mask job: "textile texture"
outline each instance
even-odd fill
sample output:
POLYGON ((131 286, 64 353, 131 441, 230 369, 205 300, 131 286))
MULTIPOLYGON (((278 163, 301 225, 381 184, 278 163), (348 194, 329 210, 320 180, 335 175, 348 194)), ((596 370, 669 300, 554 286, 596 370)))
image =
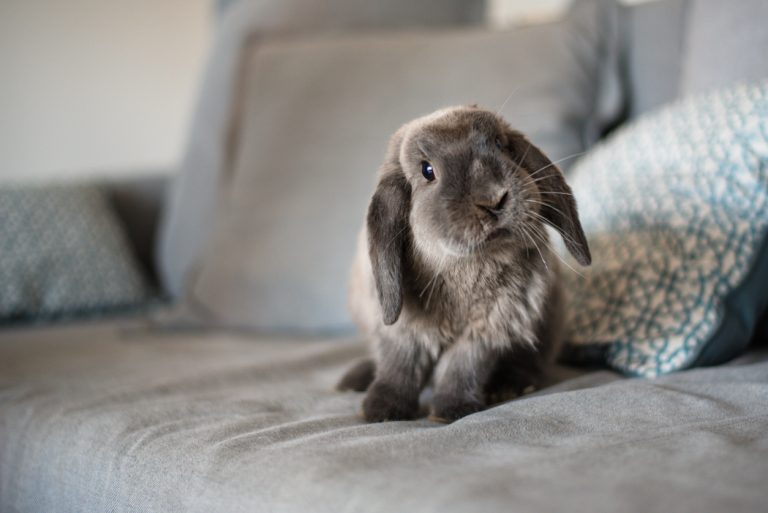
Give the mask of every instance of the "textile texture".
POLYGON ((151 333, 141 326, 115 323, 0 333, 0 511, 11 513, 116 511, 262 512, 486 512, 509 511, 635 512, 670 511, 681 512, 764 511, 768 449, 768 355, 756 352, 729 366, 680 372, 657 380, 627 379, 607 370, 580 375, 566 368, 561 373, 576 376, 530 396, 469 416, 448 426, 424 420, 365 425, 357 414, 363 394, 334 392, 333 385, 349 364, 364 353, 364 345, 356 340, 267 339, 218 334, 151 333))
POLYGON ((768 81, 739 85, 705 95, 692 97, 640 118, 597 146, 573 170, 571 180, 594 257, 593 265, 581 274, 565 273, 571 294, 569 334, 572 358, 581 361, 604 361, 616 369, 634 375, 654 376, 700 364, 716 364, 733 357, 746 347, 768 303, 768 294, 762 285, 768 277, 768 251, 765 247, 768 219, 768 81))
POLYGON ((150 292, 123 231, 102 191, 96 186, 78 185, 22 186, 10 185, 0 189, 0 321, 34 321, 85 314, 97 314, 121 308, 134 307, 148 300, 150 292))

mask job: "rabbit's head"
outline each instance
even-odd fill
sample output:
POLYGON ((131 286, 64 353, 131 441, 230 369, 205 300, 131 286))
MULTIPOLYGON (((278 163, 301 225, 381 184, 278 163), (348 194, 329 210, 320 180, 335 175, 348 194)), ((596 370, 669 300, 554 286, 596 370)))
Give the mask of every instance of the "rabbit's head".
POLYGON ((568 250, 583 265, 589 265, 592 258, 578 218, 575 201, 560 171, 540 150, 493 112, 471 106, 448 108, 408 123, 393 136, 377 189, 368 211, 369 252, 386 325, 397 321, 402 305, 402 263, 407 237, 411 236, 416 249, 427 258, 437 261, 447 257, 483 256, 486 252, 509 250, 514 247, 529 247, 548 223, 560 233, 568 250))

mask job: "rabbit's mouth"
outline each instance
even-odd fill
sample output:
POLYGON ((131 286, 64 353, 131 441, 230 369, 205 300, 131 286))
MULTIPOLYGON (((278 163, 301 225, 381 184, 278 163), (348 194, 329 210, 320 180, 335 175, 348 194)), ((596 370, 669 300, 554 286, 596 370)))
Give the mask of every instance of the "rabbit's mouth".
POLYGON ((491 246, 504 242, 512 237, 512 231, 505 227, 499 227, 476 237, 460 240, 445 239, 440 241, 440 245, 444 252, 452 256, 461 257, 468 257, 484 251, 491 246))
POLYGON ((446 257, 451 258, 464 258, 472 255, 476 253, 484 243, 484 239, 475 240, 475 239, 470 240, 464 239, 458 240, 451 237, 439 237, 430 241, 416 238, 417 246, 422 254, 435 261, 443 261, 446 257))
POLYGON ((505 247, 514 237, 514 233, 508 227, 498 227, 489 232, 485 238, 480 242, 474 245, 472 253, 491 251, 498 248, 505 247))

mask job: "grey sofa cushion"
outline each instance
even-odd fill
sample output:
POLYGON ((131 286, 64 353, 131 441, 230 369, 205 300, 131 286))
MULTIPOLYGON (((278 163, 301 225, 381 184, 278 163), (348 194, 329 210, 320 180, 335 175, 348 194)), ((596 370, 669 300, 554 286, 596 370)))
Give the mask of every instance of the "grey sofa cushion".
POLYGON ((247 8, 258 10, 262 29, 269 27, 278 31, 358 27, 442 26, 452 24, 478 23, 484 20, 486 1, 482 0, 348 0, 324 0, 320 3, 316 0, 217 0, 216 5, 217 11, 221 16, 229 9, 239 9, 241 5, 248 4, 247 8))
POLYGON ((681 63, 683 59, 686 19, 688 9, 687 0, 656 0, 628 6, 622 9, 622 24, 624 36, 625 85, 629 100, 629 115, 633 117, 653 109, 678 97, 681 77, 681 63))
POLYGON ((562 25, 543 25, 507 32, 462 31, 326 36, 256 41, 245 49, 239 89, 242 93, 231 104, 238 117, 230 129, 226 157, 218 170, 185 169, 174 193, 163 258, 166 278, 174 292, 186 291, 186 299, 212 323, 261 330, 332 330, 350 327, 345 305, 347 276, 358 231, 389 136, 405 121, 449 104, 478 103, 501 112, 556 159, 581 151, 583 128, 596 103, 593 76, 569 49, 568 33, 562 25), (214 196, 219 206, 213 219, 199 222, 201 189, 214 196), (169 242, 186 238, 197 241, 175 245, 169 242), (182 254, 192 248, 198 257, 182 254))
POLYGON ((735 2, 720 0, 657 0, 630 5, 621 10, 626 82, 630 102, 629 115, 635 116, 690 93, 697 93, 742 81, 748 81, 768 77, 768 59, 765 55, 768 44, 768 3, 763 0, 747 0, 735 2))
POLYGON ((764 0, 740 0, 736 2, 729 2, 721 0, 696 0, 691 2, 685 45, 686 54, 682 69, 681 94, 695 93, 725 86, 737 81, 755 80, 768 77, 768 3, 764 0))
POLYGON ((620 5, 614 0, 574 0, 563 23, 563 28, 569 53, 583 75, 582 80, 574 80, 573 76, 568 77, 570 88, 589 88, 578 92, 582 99, 590 98, 591 106, 582 120, 581 135, 585 147, 589 147, 620 121, 624 114, 627 98, 621 73, 622 32, 625 28, 620 5))
POLYGON ((768 354, 756 354, 737 365, 682 372, 656 380, 622 379, 612 372, 594 372, 443 426, 426 420, 365 424, 356 416, 362 394, 333 392, 332 386, 352 360, 365 353, 358 341, 259 339, 221 335, 157 334, 119 324, 100 325, 0 333, 0 511, 19 513, 60 512, 332 512, 485 513, 511 511, 522 513, 555 511, 635 513, 660 512, 757 512, 765 510, 765 477, 768 472, 768 354))

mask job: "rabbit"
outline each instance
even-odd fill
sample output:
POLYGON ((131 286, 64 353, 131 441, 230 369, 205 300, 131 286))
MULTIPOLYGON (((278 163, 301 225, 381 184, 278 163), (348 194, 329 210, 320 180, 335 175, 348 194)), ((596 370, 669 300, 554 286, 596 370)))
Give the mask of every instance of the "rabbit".
POLYGON ((557 255, 551 250, 545 224, 559 231, 569 252, 583 267, 591 264, 591 255, 577 212, 575 200, 559 169, 532 143, 493 112, 474 105, 447 108, 405 124, 392 136, 358 241, 351 273, 349 303, 353 320, 373 345, 374 358, 362 361, 349 370, 337 386, 338 390, 366 391, 361 414, 370 422, 414 419, 419 416, 419 394, 431 379, 435 383, 430 419, 449 423, 487 407, 490 396, 511 389, 518 394, 539 383, 543 363, 555 357, 561 336, 562 301, 557 255))

